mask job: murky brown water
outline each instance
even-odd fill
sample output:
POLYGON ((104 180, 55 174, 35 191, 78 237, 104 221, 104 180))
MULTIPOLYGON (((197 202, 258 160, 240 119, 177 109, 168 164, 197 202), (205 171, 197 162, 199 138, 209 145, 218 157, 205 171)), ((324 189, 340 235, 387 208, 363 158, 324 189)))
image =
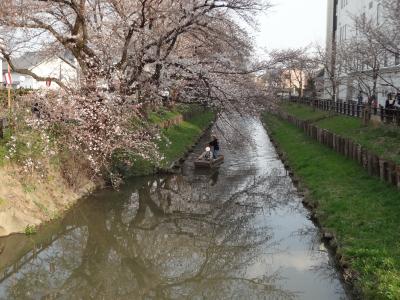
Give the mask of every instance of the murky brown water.
POLYGON ((221 142, 226 161, 217 171, 195 171, 192 164, 193 155, 185 165, 182 175, 134 179, 118 192, 107 190, 99 192, 82 203, 62 220, 48 226, 35 236, 29 237, 18 235, 0 239, 0 299, 325 299, 346 299, 344 291, 330 262, 329 255, 321 242, 317 229, 312 224, 280 162, 260 122, 253 120, 236 120, 241 129, 240 133, 225 124, 217 124, 232 143, 221 142), (249 137, 254 143, 242 138, 241 134, 249 137))

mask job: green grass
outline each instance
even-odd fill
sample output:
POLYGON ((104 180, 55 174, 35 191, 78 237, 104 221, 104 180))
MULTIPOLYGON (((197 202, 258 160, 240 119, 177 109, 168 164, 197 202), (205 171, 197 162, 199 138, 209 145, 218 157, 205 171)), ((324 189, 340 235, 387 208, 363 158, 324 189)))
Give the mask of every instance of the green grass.
POLYGON ((376 154, 386 159, 400 164, 400 127, 384 124, 377 126, 370 125, 368 126, 363 125, 362 120, 358 118, 339 115, 336 115, 328 117, 327 113, 319 110, 313 111, 312 108, 304 105, 294 104, 286 104, 281 107, 289 113, 303 120, 315 120, 314 124, 321 128, 329 130, 344 137, 350 138, 361 145, 372 151, 376 154), (321 119, 325 113, 326 117, 327 118, 321 119))
POLYGON ((149 122, 153 124, 159 124, 163 122, 174 118, 180 115, 180 112, 177 110, 167 110, 163 108, 164 109, 159 109, 158 111, 149 113, 148 118, 149 122))
POLYGON ((180 124, 163 130, 163 134, 164 138, 160 141, 159 146, 160 151, 164 156, 165 158, 161 166, 166 167, 175 160, 182 156, 195 141, 202 133, 203 131, 210 123, 213 120, 214 116, 213 112, 209 111, 204 111, 206 112, 199 113, 193 117, 189 121, 185 121, 180 124))
POLYGON ((10 134, 11 136, 10 130, 6 129, 5 131, 4 129, 4 138, 2 139, 0 139, 0 168, 4 163, 4 161, 7 154, 7 150, 6 145, 7 143, 10 139, 10 134))
POLYGON ((369 176, 362 167, 309 138, 294 126, 271 115, 264 115, 264 120, 268 127, 271 134, 285 152, 288 158, 289 163, 311 192, 311 198, 318 203, 318 213, 321 217, 321 224, 336 233, 341 253, 350 263, 351 267, 359 274, 357 284, 361 289, 366 299, 400 299, 400 193, 397 189, 374 178, 369 176))
POLYGON ((28 235, 33 235, 37 233, 37 229, 35 225, 27 225, 25 228, 25 235, 30 236, 28 235))
POLYGON ((160 154, 164 158, 160 161, 147 160, 129 151, 122 151, 114 154, 114 165, 115 171, 121 174, 125 177, 129 177, 147 175, 153 174, 157 167, 164 168, 168 168, 172 162, 181 157, 197 139, 214 118, 215 114, 210 110, 204 110, 197 106, 186 106, 177 106, 175 110, 169 111, 164 110, 150 113, 149 120, 151 124, 158 124, 169 119, 173 119, 182 113, 190 113, 190 118, 177 125, 167 128, 161 130, 161 139, 157 142, 160 154), (130 162, 127 164, 123 162, 130 162))
POLYGON ((21 182, 22 187, 24 192, 28 194, 31 193, 35 192, 36 191, 36 187, 35 185, 31 183, 21 182))
POLYGON ((328 117, 329 113, 325 111, 318 110, 314 110, 311 107, 304 105, 292 103, 285 103, 281 105, 282 109, 290 114, 295 116, 302 120, 317 120, 321 118, 328 117))
POLYGON ((341 135, 352 139, 363 146, 369 149, 378 155, 388 160, 390 160, 400 164, 400 128, 395 126, 385 125, 383 124, 377 127, 371 126, 364 126, 361 119, 342 116, 336 116, 332 118, 322 120, 316 123, 319 127, 324 128, 341 135))

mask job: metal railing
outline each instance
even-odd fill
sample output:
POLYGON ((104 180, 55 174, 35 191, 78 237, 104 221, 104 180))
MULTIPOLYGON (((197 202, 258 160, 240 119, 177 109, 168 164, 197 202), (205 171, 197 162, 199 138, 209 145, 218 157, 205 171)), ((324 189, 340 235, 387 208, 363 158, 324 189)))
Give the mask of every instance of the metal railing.
POLYGON ((344 101, 340 100, 334 101, 333 100, 321 99, 301 98, 292 96, 289 100, 292 103, 296 103, 306 105, 320 110, 329 111, 339 114, 353 117, 362 118, 367 107, 371 116, 375 116, 381 120, 381 122, 389 124, 394 124, 400 127, 400 107, 398 108, 387 109, 379 105, 378 107, 368 107, 369 104, 359 104, 355 101, 344 101))

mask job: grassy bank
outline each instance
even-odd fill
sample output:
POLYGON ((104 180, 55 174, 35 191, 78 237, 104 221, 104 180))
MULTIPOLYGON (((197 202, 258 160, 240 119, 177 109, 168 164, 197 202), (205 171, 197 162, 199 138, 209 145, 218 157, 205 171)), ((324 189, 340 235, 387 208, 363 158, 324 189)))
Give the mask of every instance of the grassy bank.
MULTIPOLYGON (((23 166, 19 166, 16 162, 5 159, 10 147, 7 143, 11 141, 9 131, 4 138, 0 140, 0 201, 0 236, 6 235, 17 232, 23 232, 34 226, 58 217, 79 199, 102 184, 103 178, 93 178, 86 172, 85 161, 67 152, 60 152, 50 159, 43 155, 41 139, 31 132, 23 132, 19 136, 29 138, 30 146, 23 140, 19 141, 15 147, 18 158, 31 157, 41 159, 43 167, 47 169, 45 173, 31 172, 24 172, 23 166)), ((172 162, 181 157, 188 150, 214 119, 215 115, 212 111, 198 106, 178 106, 173 109, 160 109, 155 112, 149 112, 147 121, 142 121, 143 126, 149 126, 149 128, 159 127, 160 138, 155 141, 158 145, 160 155, 162 159, 154 154, 150 155, 153 159, 146 160, 131 152, 115 153, 115 158, 114 170, 124 177, 141 176, 155 173, 158 168, 168 168, 172 162), (184 121, 183 115, 187 116, 184 121)))
POLYGON ((285 103, 281 105, 281 108, 288 113, 295 116, 300 119, 303 120, 307 120, 312 121, 328 117, 329 113, 325 111, 318 110, 314 110, 310 107, 309 106, 301 105, 290 103, 285 103))
POLYGON ((166 169, 176 160, 183 156, 215 118, 215 113, 208 109, 198 106, 178 106, 171 110, 167 110, 163 109, 149 114, 148 119, 154 125, 161 125, 168 121, 187 115, 186 119, 180 121, 176 124, 160 129, 160 139, 156 142, 162 159, 152 159, 146 160, 137 156, 133 153, 125 152, 116 158, 115 166, 118 172, 124 175, 124 177, 130 177, 154 174, 157 168, 166 169), (129 165, 122 163, 127 160, 131 162, 129 165))
POLYGON ((386 159, 400 164, 400 127, 391 125, 383 124, 379 125, 373 124, 366 126, 362 124, 362 120, 358 118, 350 117, 339 115, 333 115, 329 116, 328 112, 317 110, 313 111, 312 107, 296 104, 287 104, 282 105, 282 109, 292 115, 304 120, 309 120, 319 127, 323 128, 340 135, 351 139, 382 157, 386 159))
POLYGON ((188 120, 184 121, 178 125, 167 128, 163 130, 163 137, 159 144, 160 152, 164 155, 164 159, 160 166, 166 167, 174 161, 182 156, 197 139, 210 124, 213 120, 215 115, 212 111, 207 110, 207 111, 198 112, 198 113, 188 120))
POLYGON ((161 139, 157 142, 159 150, 163 157, 163 159, 160 163, 160 167, 167 167, 174 161, 182 157, 214 119, 215 117, 215 113, 209 109, 195 105, 180 105, 169 111, 163 110, 150 114, 149 118, 152 123, 157 124, 161 124, 168 120, 175 119, 180 116, 186 116, 177 124, 163 128, 161 131, 161 139))
POLYGON ((313 141, 292 125, 273 116, 265 114, 264 121, 268 127, 271 135, 278 143, 287 156, 290 165, 310 191, 312 199, 319 204, 317 210, 322 225, 336 234, 339 246, 339 251, 349 263, 352 269, 358 273, 356 284, 363 292, 366 299, 400 299, 400 194, 397 189, 369 176, 364 169, 354 162, 313 141))
POLYGON ((7 153, 6 147, 6 143, 9 141, 10 137, 10 131, 6 129, 5 131, 4 129, 4 138, 2 139, 0 139, 0 167, 4 165, 4 161, 7 153))

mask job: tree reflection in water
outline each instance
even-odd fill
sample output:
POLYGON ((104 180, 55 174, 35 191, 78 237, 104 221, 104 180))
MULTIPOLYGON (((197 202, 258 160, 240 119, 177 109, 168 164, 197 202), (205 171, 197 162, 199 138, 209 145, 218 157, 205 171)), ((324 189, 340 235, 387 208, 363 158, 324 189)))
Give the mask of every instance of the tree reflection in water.
POLYGON ((191 298, 198 299, 225 299, 238 298, 265 299, 266 295, 278 299, 293 298, 293 294, 280 288, 277 282, 279 274, 269 273, 268 266, 261 266, 265 273, 256 277, 250 276, 249 267, 259 264, 257 258, 274 246, 270 241, 271 232, 267 225, 257 225, 253 221, 256 216, 277 205, 272 199, 288 201, 287 178, 272 174, 268 177, 229 178, 231 184, 216 184, 215 174, 211 174, 209 181, 203 178, 175 176, 151 179, 118 192, 104 192, 93 200, 89 199, 67 217, 53 242, 24 265, 16 269, 13 275, 0 283, 0 296, 8 299, 21 298, 132 299, 136 298, 149 299, 191 298))
POLYGON ((318 277, 324 279, 333 283, 337 280, 338 276, 335 266, 335 262, 328 256, 329 251, 322 240, 321 233, 317 227, 307 225, 292 234, 293 237, 298 237, 307 240, 307 245, 309 245, 308 251, 308 255, 313 258, 315 264, 309 267, 314 273, 319 275, 318 277), (330 259, 326 259, 327 256, 330 259))
POLYGON ((192 161, 201 153, 204 140, 182 169, 185 176, 172 176, 136 179, 119 192, 103 191, 82 203, 51 229, 47 226, 31 240, 17 235, 0 241, 0 298, 9 299, 231 299, 290 299, 298 296, 304 299, 337 299, 344 291, 337 293, 333 289, 341 287, 337 280, 334 284, 319 280, 318 274, 308 269, 315 264, 331 269, 326 256, 319 259, 314 252, 307 254, 308 238, 289 237, 292 233, 305 225, 312 225, 295 193, 295 189, 277 156, 260 121, 255 119, 229 116, 230 120, 241 128, 241 133, 219 121, 213 126, 224 133, 220 143, 227 159, 217 172, 193 170, 192 161))

